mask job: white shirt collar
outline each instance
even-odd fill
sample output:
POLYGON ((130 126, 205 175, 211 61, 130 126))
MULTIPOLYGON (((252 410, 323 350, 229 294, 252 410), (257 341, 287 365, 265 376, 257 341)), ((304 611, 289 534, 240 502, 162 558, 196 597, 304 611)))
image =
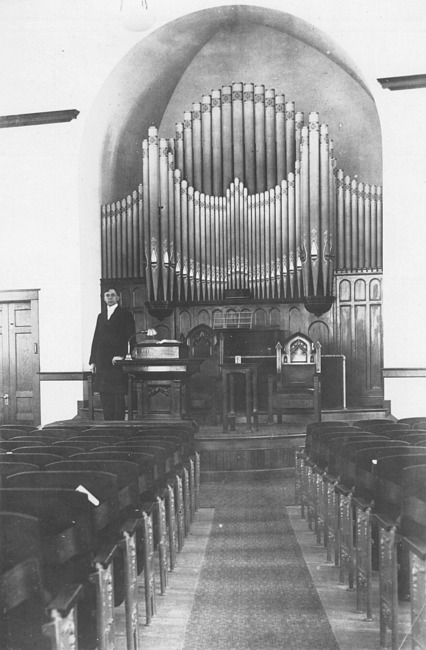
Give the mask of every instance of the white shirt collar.
POLYGON ((107 315, 108 321, 112 315, 117 307, 119 305, 117 304, 110 306, 107 305, 107 315))

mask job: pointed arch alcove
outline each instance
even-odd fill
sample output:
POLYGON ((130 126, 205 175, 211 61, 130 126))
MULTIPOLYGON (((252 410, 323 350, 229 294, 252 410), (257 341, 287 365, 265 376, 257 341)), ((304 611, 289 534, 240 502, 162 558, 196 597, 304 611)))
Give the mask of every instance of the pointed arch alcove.
MULTIPOLYGON (((179 338, 201 323, 213 326, 214 314, 245 310, 251 314, 254 326, 291 332, 296 321, 299 331, 327 331, 327 349, 347 356, 348 373, 354 366, 356 378, 348 390, 348 399, 361 404, 381 403, 382 395, 380 376, 381 353, 363 361, 352 345, 353 334, 372 347, 371 337, 381 328, 381 297, 377 299, 381 276, 381 248, 375 245, 373 252, 365 253, 366 222, 378 205, 376 188, 382 183, 381 134, 377 110, 371 92, 355 65, 339 47, 312 25, 287 13, 256 6, 230 5, 196 12, 164 25, 136 44, 112 72, 103 87, 89 117, 82 153, 83 194, 92 194, 84 210, 94 238, 101 242, 100 203, 118 226, 114 241, 121 261, 108 268, 108 244, 105 248, 101 281, 113 278, 121 289, 138 298, 132 306, 139 330, 151 325, 179 338), (190 299, 179 299, 166 288, 156 294, 152 290, 152 277, 148 287, 146 271, 150 264, 139 234, 151 217, 139 207, 141 200, 138 190, 143 183, 142 154, 150 128, 156 127, 156 137, 169 140, 176 137, 175 122, 185 121, 185 115, 205 95, 236 80, 274 90, 295 104, 295 113, 303 113, 309 134, 308 113, 317 112, 333 137, 333 156, 343 173, 334 175, 336 187, 333 197, 336 217, 334 238, 333 270, 326 279, 324 270, 317 285, 324 285, 329 300, 324 314, 314 299, 312 312, 300 293, 267 295, 237 294, 234 301, 223 293, 210 296, 196 291, 190 299), (355 277, 375 288, 361 301, 356 299, 355 277), (351 289, 349 301, 345 301, 340 290, 346 281, 351 289), (139 229, 128 231, 126 221, 139 219, 139 229), (98 209, 88 211, 87 206, 95 204, 94 188, 98 209), (133 254, 131 268, 125 266, 133 254)), ((82 267, 92 251, 90 242, 85 242, 82 251, 82 267)), ((306 276, 306 299, 312 291, 312 276, 306 276)), ((315 254, 320 258, 324 253, 321 240, 315 254)))

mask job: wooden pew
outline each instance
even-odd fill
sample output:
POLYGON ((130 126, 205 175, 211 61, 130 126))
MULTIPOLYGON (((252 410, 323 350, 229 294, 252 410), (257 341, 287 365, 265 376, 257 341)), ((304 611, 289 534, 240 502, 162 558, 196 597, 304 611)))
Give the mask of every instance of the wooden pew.
POLYGON ((20 463, 29 463, 37 465, 40 468, 44 468, 48 464, 53 462, 63 460, 60 455, 52 453, 42 453, 37 450, 37 452, 25 452, 25 453, 15 450, 12 452, 8 452, 0 455, 0 461, 20 463))
POLYGON ((123 538, 120 525, 118 499, 118 481, 115 475, 104 472, 92 472, 66 471, 55 472, 45 471, 25 475, 19 474, 11 476, 7 479, 8 485, 19 486, 27 485, 29 490, 38 490, 74 493, 81 485, 99 500, 99 505, 90 504, 86 495, 85 500, 89 503, 90 509, 93 542, 97 558, 95 565, 96 571, 92 578, 96 587, 98 607, 98 635, 105 647, 111 647, 114 639, 114 606, 123 602, 125 593, 124 580, 126 568, 122 542, 123 538))
POLYGON ((403 418, 398 419, 398 423, 408 424, 412 427, 417 424, 424 424, 426 427, 426 416, 413 416, 409 417, 403 418))
POLYGON ((50 435, 58 439, 65 440, 70 437, 75 436, 78 432, 78 428, 62 427, 58 427, 44 426, 37 432, 43 435, 50 435))
POLYGON ((304 446, 296 452, 296 476, 295 480, 296 494, 296 503, 300 503, 300 515, 303 520, 307 514, 309 530, 312 530, 312 510, 309 509, 308 496, 313 488, 313 481, 311 457, 312 440, 322 432, 333 431, 339 431, 347 428, 349 426, 346 422, 342 425, 334 423, 322 422, 310 422, 307 426, 304 446))
POLYGON ((354 460, 356 452, 361 449, 391 444, 387 439, 376 436, 373 434, 369 437, 355 437, 346 441, 342 444, 338 441, 331 441, 330 466, 334 472, 338 467, 338 478, 334 485, 334 489, 337 496, 336 508, 337 512, 334 519, 335 535, 338 536, 339 564, 340 569, 339 578, 340 583, 344 584, 346 578, 351 591, 354 587, 355 565, 354 530, 354 517, 353 500, 356 471, 356 466, 354 460))
POLYGON ((311 472, 311 466, 309 463, 311 452, 311 448, 313 439, 322 432, 333 431, 345 429, 350 426, 348 422, 342 421, 334 422, 312 422, 307 425, 306 430, 305 443, 303 447, 296 452, 295 469, 295 483, 296 503, 299 503, 301 507, 301 518, 305 518, 307 512, 308 526, 312 530, 312 521, 311 514, 308 507, 308 495, 312 480, 311 472))
POLYGON ((377 424, 391 424, 395 423, 395 419, 388 417, 383 418, 378 417, 374 418, 370 418, 350 421, 353 426, 357 426, 364 430, 371 424, 374 426, 377 424))
MULTIPOLYGON (((100 472, 116 476, 117 480, 118 511, 119 527, 117 531, 118 543, 123 555, 119 562, 119 569, 123 568, 123 581, 128 648, 134 648, 133 644, 138 634, 137 630, 139 617, 137 590, 137 566, 143 566, 146 574, 154 571, 149 554, 144 553, 147 546, 145 537, 150 532, 144 528, 144 514, 141 509, 145 506, 145 511, 149 512, 152 504, 143 504, 140 499, 139 490, 139 469, 137 464, 128 460, 77 460, 73 457, 47 466, 45 470, 50 475, 64 473, 68 476, 75 473, 79 476, 86 477, 90 474, 100 472)), ((116 572, 119 558, 115 559, 114 572, 116 572)), ((120 597, 115 604, 120 604, 120 597)), ((149 579, 153 582, 153 576, 149 579)))
POLYGON ((12 440, 25 440, 29 442, 36 441, 40 441, 44 444, 49 444, 56 440, 60 440, 61 436, 54 433, 46 432, 37 430, 31 433, 21 434, 9 439, 12 440))
POLYGON ((376 433, 381 433, 388 434, 400 432, 407 431, 411 430, 411 425, 407 424, 395 422, 382 422, 380 421, 375 423, 371 423, 363 428, 364 430, 376 433))
POLYGON ((117 443, 115 447, 129 451, 144 451, 155 454, 157 459, 161 459, 164 474, 161 479, 161 486, 164 486, 167 479, 174 479, 175 483, 175 500, 178 513, 178 523, 177 527, 178 541, 178 548, 179 552, 183 548, 184 538, 190 533, 191 515, 191 503, 193 500, 191 497, 191 485, 194 490, 194 480, 190 481, 190 476, 194 477, 194 472, 193 463, 189 460, 189 468, 186 464, 182 465, 175 465, 174 452, 166 445, 162 445, 161 441, 154 441, 154 443, 140 439, 136 440, 117 443))
MULTIPOLYGON (((79 636, 79 645, 83 648, 94 648, 96 644, 96 630, 93 626, 91 613, 95 603, 89 581, 93 568, 92 559, 93 555, 90 505, 85 496, 72 490, 23 488, 0 488, 0 508, 3 512, 20 513, 39 519, 41 542, 41 565, 45 603, 53 602, 52 609, 64 614, 68 613, 68 626, 74 634, 74 610, 78 596, 82 599, 77 613, 79 636), (80 584, 85 588, 82 592, 80 584)), ((37 644, 30 638, 13 648, 50 648, 50 642, 44 646, 37 644)), ((23 544, 23 540, 15 540, 16 545, 23 544)), ((25 627, 26 621, 21 618, 21 625, 25 627)), ((58 616, 55 624, 61 624, 58 616)), ((66 625, 64 639, 66 643, 66 625)), ((60 647, 70 647, 66 645, 60 647)))
POLYGON ((404 468, 402 481, 403 487, 403 498, 400 527, 400 532, 403 545, 408 551, 409 555, 410 575, 411 625, 412 648, 416 650, 425 650, 426 646, 426 488, 426 469, 424 465, 404 468))
MULTIPOLYGON (((328 446, 329 442, 336 439, 340 441, 352 439, 369 437, 371 434, 362 433, 357 429, 347 427, 340 430, 336 428, 329 430, 325 429, 315 436, 311 442, 310 456, 305 460, 307 473, 306 483, 307 495, 308 517, 308 524, 312 529, 312 522, 314 522, 314 531, 317 536, 317 542, 321 544, 321 535, 325 528, 325 515, 328 489, 326 479, 326 475, 328 467, 328 446)), ((325 535, 326 538, 329 532, 328 526, 325 535)))
MULTIPOLYGON (((377 481, 376 485, 374 517, 379 527, 379 579, 380 601, 380 642, 383 647, 386 643, 387 630, 391 629, 391 643, 392 650, 398 650, 398 557, 398 545, 401 541, 399 533, 399 523, 401 515, 403 499, 402 482, 403 471, 405 467, 419 464, 426 464, 426 454, 417 453, 407 459, 403 457, 378 459, 377 467, 377 481)), ((399 562, 403 564, 403 559, 399 558, 399 562)))
POLYGON ((67 445, 56 446, 50 445, 42 445, 34 446, 27 443, 29 445, 27 446, 20 447, 12 451, 16 454, 39 453, 53 454, 66 458, 73 454, 79 453, 83 450, 79 447, 67 445))
POLYGON ((60 650, 72 647, 76 648, 76 622, 75 605, 81 593, 80 585, 70 585, 50 599, 44 584, 42 543, 39 520, 35 517, 20 513, 0 511, 0 547, 2 551, 0 555, 0 606, 2 613, 0 620, 0 647, 4 650, 34 650, 60 650))
MULTIPOLYGON (((117 447, 113 447, 109 450, 105 451, 94 450, 80 454, 75 455, 72 459, 79 460, 130 460, 138 464, 139 472, 139 489, 140 497, 143 502, 156 499, 163 494, 163 488, 160 488, 161 483, 159 479, 158 469, 153 455, 132 451, 119 451, 117 447)), ((166 525, 168 533, 169 545, 169 554, 170 570, 173 571, 176 565, 177 543, 177 514, 175 505, 174 486, 174 479, 166 480, 164 489, 167 493, 166 498, 166 525)), ((157 511, 154 511, 155 518, 159 517, 159 511, 160 505, 158 505, 157 511)), ((157 522, 153 529, 159 530, 159 523, 157 522)))
POLYGON ((330 436, 327 442, 326 460, 325 462, 327 470, 323 475, 323 481, 325 485, 325 493, 324 497, 325 503, 325 519, 324 523, 327 560, 330 562, 334 554, 334 563, 336 567, 340 566, 340 508, 339 493, 335 489, 339 481, 339 476, 340 472, 339 468, 341 452, 343 445, 352 441, 359 440, 371 441, 372 437, 359 432, 357 435, 334 437, 330 436))
POLYGON ((355 510, 356 534, 355 548, 356 546, 355 577, 357 596, 357 609, 366 612, 367 620, 372 620, 372 571, 374 567, 378 567, 378 554, 379 550, 378 531, 373 515, 377 475, 376 470, 376 462, 381 458, 406 456, 414 452, 406 442, 390 441, 388 443, 359 450, 355 454, 355 461, 356 469, 355 484, 352 502, 355 510))
POLYGON ((184 431, 178 433, 172 429, 169 430, 165 428, 160 430, 156 429, 146 429, 137 432, 136 436, 132 435, 131 439, 143 437, 144 440, 153 439, 153 440, 162 439, 169 441, 180 442, 181 446, 181 455, 189 461, 188 469, 189 473, 191 508, 191 523, 199 506, 200 474, 201 476, 200 456, 195 448, 193 431, 189 432, 184 431))
POLYGON ((18 473, 22 472, 31 471, 37 471, 39 470, 38 466, 30 463, 25 463, 3 462, 0 461, 0 487, 5 487, 4 483, 8 476, 18 473))
POLYGON ((52 444, 52 451, 58 446, 68 446, 71 444, 79 448, 84 451, 88 451, 99 448, 105 446, 105 441, 100 438, 95 440, 91 439, 89 440, 82 438, 76 439, 72 438, 65 441, 58 441, 52 444))
POLYGON ((11 437, 15 437, 18 435, 23 435, 28 434, 35 430, 37 430, 35 426, 29 425, 23 425, 5 424, 0 426, 0 437, 7 440, 11 437))
MULTIPOLYGON (((5 452, 11 452, 14 450, 20 448, 18 447, 23 447, 28 446, 29 443, 27 441, 17 440, 4 440, 6 441, 2 441, 1 445, 5 452)), ((44 443, 40 441, 36 441, 35 443, 34 441, 34 446, 43 446, 44 443)))

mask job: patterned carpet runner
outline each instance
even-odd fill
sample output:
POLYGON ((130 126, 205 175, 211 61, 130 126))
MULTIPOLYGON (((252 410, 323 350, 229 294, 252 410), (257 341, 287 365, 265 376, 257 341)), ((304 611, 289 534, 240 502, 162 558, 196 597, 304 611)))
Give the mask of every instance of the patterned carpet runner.
POLYGON ((290 495, 286 494, 284 481, 274 479, 258 481, 206 484, 202 486, 202 507, 215 507, 215 515, 192 611, 186 633, 184 650, 338 650, 338 646, 310 576, 286 512, 285 503, 289 503, 290 495))

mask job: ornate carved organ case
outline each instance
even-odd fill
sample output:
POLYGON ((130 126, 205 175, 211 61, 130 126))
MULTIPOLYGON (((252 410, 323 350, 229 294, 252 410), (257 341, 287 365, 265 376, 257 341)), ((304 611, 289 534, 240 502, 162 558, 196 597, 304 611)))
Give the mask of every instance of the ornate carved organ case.
POLYGON ((122 292, 122 303, 134 310, 139 330, 152 324, 163 338, 186 336, 191 329, 201 323, 212 326, 216 313, 251 312, 253 327, 300 331, 320 340, 325 354, 346 354, 349 402, 367 405, 381 402, 381 326, 382 198, 381 187, 360 182, 339 170, 327 125, 321 124, 318 112, 310 112, 307 120, 285 96, 261 85, 235 83, 201 97, 176 125, 175 138, 160 137, 153 125, 142 143, 141 182, 131 195, 101 207, 102 259, 102 283, 115 282, 122 292))

